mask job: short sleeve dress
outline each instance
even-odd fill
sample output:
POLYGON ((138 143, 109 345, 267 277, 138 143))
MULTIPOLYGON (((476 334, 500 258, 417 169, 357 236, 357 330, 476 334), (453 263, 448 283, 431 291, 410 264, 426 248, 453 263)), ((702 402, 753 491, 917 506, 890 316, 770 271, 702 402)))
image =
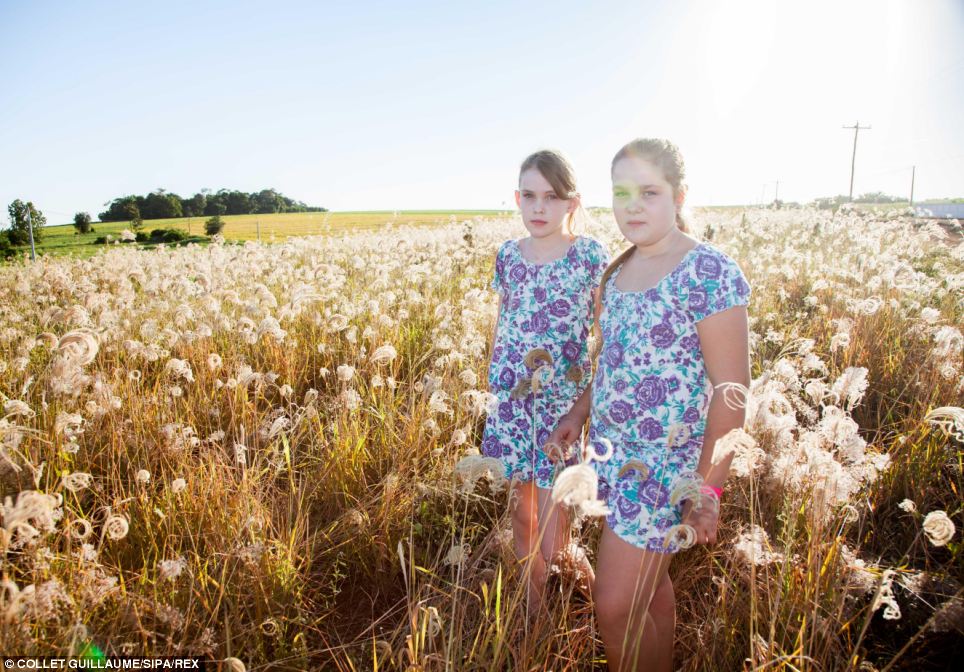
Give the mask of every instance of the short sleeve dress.
POLYGON ((599 497, 610 508, 607 524, 619 536, 637 547, 658 552, 676 552, 676 544, 663 545, 666 530, 681 522, 681 509, 668 501, 679 474, 696 469, 699 460, 712 388, 708 381, 696 326, 704 318, 733 306, 748 305, 751 289, 737 264, 716 248, 702 242, 686 254, 676 268, 650 289, 639 292, 620 291, 615 285, 618 269, 610 276, 604 291, 600 321, 603 344, 593 384, 590 439, 598 453, 604 452, 598 438, 609 438, 615 451, 609 461, 593 463, 599 477, 599 497))
POLYGON ((503 297, 488 379, 489 389, 498 399, 497 410, 487 417, 481 449, 485 456, 499 458, 504 464, 506 477, 524 482, 535 481, 539 488, 551 488, 556 468, 547 458, 543 450, 546 439, 588 384, 591 370, 587 342, 593 318, 593 297, 610 257, 602 244, 590 237, 578 236, 564 257, 542 264, 533 264, 523 257, 517 240, 506 241, 498 250, 492 287, 503 297), (535 349, 545 349, 551 358, 552 381, 537 392, 530 390, 533 371, 546 361, 527 361, 527 355, 535 349))

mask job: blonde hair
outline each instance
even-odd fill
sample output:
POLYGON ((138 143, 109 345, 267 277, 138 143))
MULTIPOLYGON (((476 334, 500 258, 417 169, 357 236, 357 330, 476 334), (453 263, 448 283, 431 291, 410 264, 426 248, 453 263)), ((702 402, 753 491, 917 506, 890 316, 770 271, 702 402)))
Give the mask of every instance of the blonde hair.
MULTIPOLYGON (((564 200, 570 200, 578 196, 574 171, 572 166, 562 153, 556 150, 544 149, 535 152, 527 157, 520 166, 519 176, 520 182, 522 174, 531 169, 537 170, 549 183, 557 197, 564 200)), ((570 233, 574 233, 574 221, 577 210, 581 215, 580 219, 588 219, 588 215, 580 204, 577 209, 570 213, 567 222, 567 229, 570 233)))

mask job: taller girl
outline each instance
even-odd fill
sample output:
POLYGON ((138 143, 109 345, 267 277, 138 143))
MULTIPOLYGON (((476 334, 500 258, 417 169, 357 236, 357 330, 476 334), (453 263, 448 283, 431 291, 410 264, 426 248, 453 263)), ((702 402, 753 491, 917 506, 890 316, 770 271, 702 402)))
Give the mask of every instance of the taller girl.
MULTIPOLYGON (((541 604, 548 567, 568 545, 569 522, 565 511, 551 505, 550 493, 556 469, 542 450, 552 429, 586 387, 591 369, 586 341, 593 321, 593 296, 609 260, 605 248, 594 239, 573 233, 573 218, 581 206, 571 165, 556 151, 546 150, 533 153, 522 162, 515 198, 529 237, 505 242, 498 250, 492 287, 500 294, 499 313, 489 374, 490 391, 498 398, 498 411, 488 416, 482 440, 482 454, 502 460, 506 476, 515 482, 511 495, 513 538, 517 556, 528 564, 528 609, 532 615, 541 604)), ((592 567, 583 560, 581 569, 591 585, 592 567)))
POLYGON ((726 400, 719 388, 729 383, 750 384, 746 305, 751 291, 737 264, 722 252, 690 236, 679 211, 685 200, 684 163, 676 146, 665 140, 637 139, 622 147, 612 161, 613 211, 620 230, 630 244, 602 276, 600 326, 603 346, 591 392, 584 393, 550 438, 561 445, 575 442, 586 419, 591 415, 590 441, 606 437, 615 449, 609 461, 596 463, 600 495, 610 511, 600 543, 594 593, 600 631, 612 670, 671 670, 675 621, 675 597, 667 569, 678 544, 670 529, 682 522, 694 529, 697 543, 715 543, 719 493, 733 455, 727 456, 714 466, 711 461, 716 440, 744 423, 744 408, 726 400), (673 487, 696 470, 704 485, 701 493, 679 507, 670 500, 673 487))

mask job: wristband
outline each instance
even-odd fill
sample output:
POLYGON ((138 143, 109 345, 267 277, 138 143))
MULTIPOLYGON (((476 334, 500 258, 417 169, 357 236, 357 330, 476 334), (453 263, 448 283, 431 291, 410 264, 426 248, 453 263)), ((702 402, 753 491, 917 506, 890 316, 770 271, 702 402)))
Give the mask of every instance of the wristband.
POLYGON ((720 499, 722 494, 722 488, 705 484, 701 486, 701 493, 709 494, 711 493, 715 495, 717 499, 720 499))

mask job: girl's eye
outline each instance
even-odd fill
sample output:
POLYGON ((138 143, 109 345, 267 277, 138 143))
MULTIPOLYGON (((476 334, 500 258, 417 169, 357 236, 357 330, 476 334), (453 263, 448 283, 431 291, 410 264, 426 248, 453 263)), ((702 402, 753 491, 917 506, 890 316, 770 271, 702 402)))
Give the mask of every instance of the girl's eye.
POLYGON ((620 199, 624 199, 628 197, 628 193, 624 190, 618 189, 620 190, 614 190, 613 193, 614 198, 620 199))
POLYGON ((551 201, 552 200, 556 200, 556 198, 557 198, 555 194, 548 194, 546 198, 551 201))
POLYGON ((656 192, 651 190, 648 190, 644 192, 644 196, 645 195, 649 196, 656 195, 656 192))

